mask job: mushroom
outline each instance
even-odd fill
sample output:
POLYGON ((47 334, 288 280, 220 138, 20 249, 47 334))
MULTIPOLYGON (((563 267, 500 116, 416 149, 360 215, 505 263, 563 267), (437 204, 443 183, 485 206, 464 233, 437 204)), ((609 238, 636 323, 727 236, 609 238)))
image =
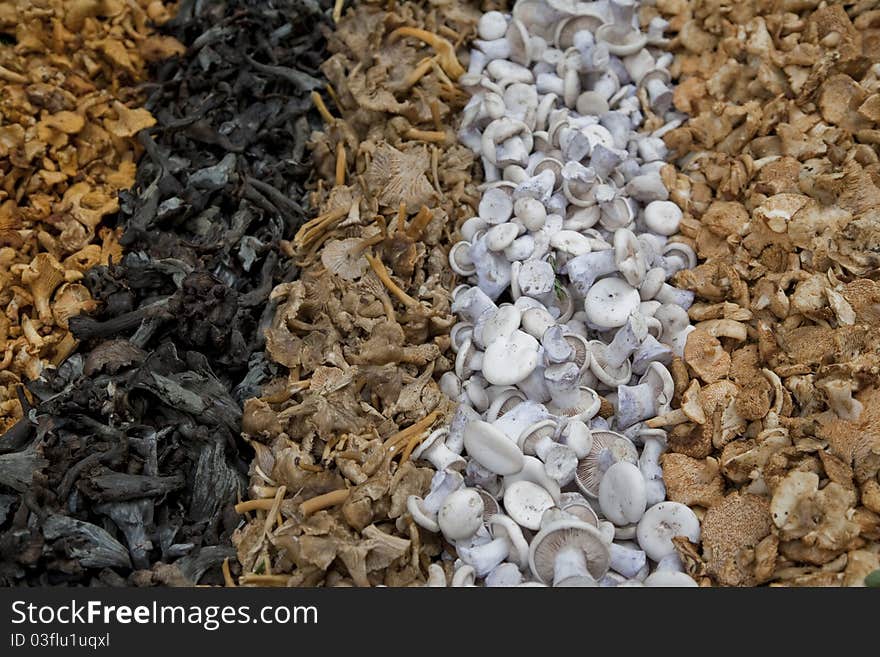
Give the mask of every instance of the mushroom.
POLYGON ((578 462, 577 457, 572 449, 565 445, 556 442, 553 438, 559 425, 553 420, 543 420, 525 430, 518 439, 517 444, 525 455, 536 455, 543 462, 548 475, 562 486, 572 480, 578 462))
POLYGON ((666 588, 675 587, 698 587, 697 582, 691 577, 685 573, 672 571, 658 570, 647 577, 644 581, 644 586, 649 587, 662 587, 666 588))
POLYGON ((428 571, 428 577, 425 586, 428 587, 446 587, 447 585, 446 574, 442 567, 438 563, 429 564, 428 571))
POLYGON ((644 210, 644 219, 646 227, 651 231, 660 235, 668 236, 673 235, 678 232, 680 223, 683 215, 681 210, 675 203, 665 200, 656 200, 649 203, 644 210))
POLYGON ((660 462, 661 456, 666 449, 667 439, 665 431, 657 429, 643 429, 638 434, 644 445, 642 452, 639 458, 639 467, 646 486, 647 504, 650 507, 666 499, 666 488, 664 483, 663 472, 660 462))
POLYGON ((667 501, 656 504, 647 509, 638 524, 637 529, 637 538, 639 545, 652 560, 659 561, 676 550, 672 538, 679 536, 683 536, 693 543, 698 543, 700 539, 700 524, 698 518, 690 508, 680 503, 667 501))
POLYGON ((524 569, 528 567, 529 546, 524 537, 519 525, 510 518, 499 514, 492 517, 489 521, 489 526, 493 536, 493 540, 483 544, 470 547, 460 546, 456 548, 459 556, 464 562, 473 567, 478 578, 486 576, 498 566, 509 559, 515 562, 520 569, 524 569))
POLYGON ((589 454, 579 461, 575 480, 577 485, 584 494, 590 498, 597 499, 599 494, 599 487, 604 474, 614 463, 625 461, 634 465, 638 463, 638 454, 637 450, 631 441, 623 435, 611 431, 601 430, 592 431, 593 443, 589 454))
POLYGON ((446 446, 445 440, 449 433, 449 428, 440 428, 431 433, 410 455, 415 460, 422 459, 431 463, 437 471, 449 470, 462 471, 466 465, 465 460, 446 446))
POLYGON ((504 485, 505 489, 514 482, 521 481, 529 481, 543 488, 548 492, 555 502, 560 499, 561 491, 559 483, 554 479, 550 477, 543 462, 533 456, 524 456, 523 467, 519 472, 504 477, 504 485))
POLYGON ((625 525, 638 523, 645 511, 647 500, 647 493, 644 479, 638 467, 626 461, 621 461, 611 465, 604 474, 599 485, 598 497, 601 510, 605 517, 616 525, 625 525))
POLYGON ((520 480, 506 485, 503 498, 504 507, 509 516, 520 526, 533 530, 539 530, 541 523, 541 517, 546 510, 554 506, 553 496, 543 487, 528 480, 520 480))
POLYGON ((632 544, 625 545, 614 542, 609 545, 610 559, 610 569, 626 578, 635 578, 647 565, 646 553, 632 544))
POLYGON ((527 377, 535 368, 538 364, 539 344, 536 339, 527 333, 516 329, 509 336, 499 337, 487 346, 482 363, 482 369, 483 375, 490 384, 504 386, 517 384, 527 377))
POLYGON ((433 476, 429 493, 424 499, 416 495, 407 496, 407 509, 415 522, 421 527, 432 532, 439 532, 440 528, 437 522, 437 513, 449 494, 463 487, 464 482, 462 475, 454 471, 438 470, 433 476))
POLYGON ((520 569, 514 564, 506 562, 499 565, 488 574, 484 580, 487 587, 514 587, 523 585, 523 578, 520 569))
POLYGON ((445 538, 450 542, 463 541, 472 537, 483 524, 484 503, 478 491, 472 488, 461 488, 449 494, 444 501, 438 512, 437 523, 445 538))
POLYGON ((572 449, 579 460, 585 458, 592 448, 593 440, 592 433, 587 425, 582 420, 569 420, 563 429, 561 436, 563 444, 567 445, 572 449))
POLYGON ((536 578, 543 583, 550 583, 554 586, 597 586, 597 581, 605 575, 610 565, 610 554, 609 547, 600 533, 595 527, 574 519, 568 520, 562 519, 545 525, 531 541, 529 558, 531 571, 536 578))
POLYGON ((638 290, 630 286, 625 280, 615 277, 608 277, 597 282, 591 287, 585 297, 585 310, 588 319, 593 325, 603 328, 616 328, 624 325, 631 313, 637 309, 641 301, 638 290))
POLYGON ((475 420, 468 423, 464 431, 464 446, 469 456, 489 471, 502 476, 519 472, 523 466, 523 455, 515 443, 508 439, 501 431, 490 424, 481 420, 475 420))

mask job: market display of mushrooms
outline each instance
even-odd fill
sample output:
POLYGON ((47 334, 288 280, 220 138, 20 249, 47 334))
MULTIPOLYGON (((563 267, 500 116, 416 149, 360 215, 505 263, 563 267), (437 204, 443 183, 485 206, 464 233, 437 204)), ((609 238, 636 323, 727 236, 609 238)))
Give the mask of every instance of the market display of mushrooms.
MULTIPOLYGON (((467 71, 458 81, 469 93, 457 137, 479 157, 484 177, 477 211, 460 226, 461 239, 450 248, 449 266, 466 281, 453 291, 455 369, 443 375, 444 390, 458 405, 448 433, 465 465, 460 489, 451 494, 468 534, 443 531, 455 569, 473 569, 474 582, 497 586, 495 574, 474 560, 490 548, 497 557, 502 549, 485 526, 476 528, 478 492, 497 501, 493 518, 506 517, 526 532, 533 532, 529 569, 514 560, 492 564, 494 568, 520 567, 522 580, 562 586, 612 586, 646 581, 654 563, 673 552, 673 536, 699 541, 699 520, 686 506, 666 504, 660 457, 666 446, 665 431, 648 423, 671 412, 676 385, 667 367, 682 349, 690 324, 685 312, 694 295, 667 282, 695 260, 692 247, 673 240, 683 216, 663 182, 673 176, 662 135, 682 124, 683 115, 670 110, 672 95, 662 20, 642 31, 636 3, 628 0, 576 3, 534 1, 516 3, 508 15, 494 10, 481 16, 467 71), (475 505, 459 505, 466 491, 475 505)), ((422 527, 437 532, 431 520, 422 527)))
POLYGON ((862 586, 880 571, 880 17, 872 2, 679 0, 320 1, 290 20, 293 7, 127 0, 22 0, 0 3, 0 566, 0 583, 196 584, 210 568, 210 583, 232 586, 620 587, 862 586), (216 123, 177 111, 171 79, 186 89, 192 67, 208 72, 224 52, 238 51, 261 76, 288 86, 288 94, 234 80, 237 64, 212 74, 209 103, 250 98, 216 123), (213 458, 227 498, 223 508, 202 500, 186 464, 195 457, 204 483, 206 430, 186 419, 204 413, 224 427, 213 458), (139 394, 161 400, 177 433, 131 423, 139 394), (194 314, 193 352, 185 330, 169 338, 164 276, 182 291, 174 312, 194 314), (117 370, 162 360, 163 374, 139 374, 125 392, 112 382, 117 370), (171 491, 193 492, 188 514, 211 520, 178 520, 171 491), (137 248, 153 240, 164 256, 147 267, 137 248), (240 351, 242 373, 230 374, 218 352, 240 351), (246 203, 226 216, 226 201, 206 202, 218 191, 246 203), (237 270, 252 273, 253 285, 231 292, 237 270), (81 444, 67 425, 96 435, 81 444), (241 42, 243 25, 265 26, 241 42), (196 371, 204 394, 185 386, 196 371), (186 157, 165 146, 180 137, 186 157), (85 521, 94 507, 105 527, 85 521), (141 348, 164 335, 163 349, 141 348))

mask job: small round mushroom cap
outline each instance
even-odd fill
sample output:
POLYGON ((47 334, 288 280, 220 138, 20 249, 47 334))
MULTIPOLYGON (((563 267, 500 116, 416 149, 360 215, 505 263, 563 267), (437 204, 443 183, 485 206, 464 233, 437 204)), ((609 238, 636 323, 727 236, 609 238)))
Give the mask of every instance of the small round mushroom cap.
POLYGON ((680 503, 667 501, 656 504, 647 510, 637 525, 637 540, 640 546, 652 560, 659 561, 676 550, 671 539, 677 536, 684 536, 692 542, 697 543, 700 539, 700 526, 699 519, 689 507, 680 503))
POLYGON ((509 337, 496 339, 488 345, 483 356, 482 370, 484 378, 491 384, 502 386, 515 385, 528 377, 537 366, 540 346, 537 340, 529 334, 516 329, 509 337))
POLYGON ((484 345, 488 345, 498 338, 508 338, 520 325, 522 314, 519 309, 512 305, 502 305, 481 325, 481 341, 484 345))
POLYGON ((543 227, 547 217, 546 209, 541 202, 533 198, 528 197, 524 197, 517 200, 514 205, 514 211, 516 215, 523 223, 527 229, 533 232, 540 230, 543 227))
POLYGON ((480 18, 477 25, 479 38, 488 41, 503 38, 508 28, 507 20, 501 12, 497 11, 490 11, 483 14, 480 18))
POLYGON ((501 431, 490 424, 481 420, 476 420, 469 423, 464 429, 464 445, 468 455, 486 469, 498 475, 512 475, 522 470, 524 456, 515 443, 508 439, 501 431))
POLYGON ((494 396, 486 413, 486 419, 489 423, 493 422, 514 408, 520 403, 526 400, 525 395, 515 387, 505 387, 494 396))
POLYGON ((558 424, 554 419, 544 419, 530 426, 523 431, 517 439, 517 444, 525 455, 535 455, 535 446, 545 438, 551 438, 555 435, 558 424))
POLYGON ((504 507, 510 517, 521 526, 533 530, 539 530, 541 522, 541 517, 545 510, 554 506, 554 499, 547 490, 540 486, 529 481, 522 480, 514 482, 507 487, 503 497, 504 507))
POLYGON ((608 277, 598 281, 590 288, 585 298, 585 311, 589 322, 601 328, 616 328, 624 325, 632 312, 638 309, 641 300, 638 290, 630 286, 625 280, 615 277, 608 277))
POLYGON ((604 516, 618 526, 635 523, 640 520, 645 511, 647 500, 647 493, 644 479, 638 467, 625 461, 612 464, 605 473, 599 485, 599 504, 604 516))
POLYGON ((510 223, 505 223, 496 225, 489 229, 486 234, 486 245, 489 250, 497 252, 505 249, 515 240, 519 233, 519 228, 516 224, 510 223))
POLYGON ((592 447, 593 441, 592 433, 589 427, 581 420, 569 420, 562 433, 563 440, 567 445, 573 449, 578 459, 582 459, 588 455, 592 447))
POLYGON ((660 235, 670 236, 678 232, 679 227, 683 214, 680 208, 674 202, 656 200, 651 202, 645 207, 644 214, 645 224, 650 231, 660 235))
POLYGON ((497 514, 490 519, 488 524, 491 532, 494 538, 504 537, 510 542, 511 546, 507 559, 517 564, 522 571, 528 568, 529 550, 529 545, 524 537, 520 526, 509 517, 501 514, 497 514))
POLYGON ((583 497, 578 494, 579 500, 565 501, 561 502, 562 506, 562 510, 574 516, 579 520, 598 528, 599 520, 595 511, 583 497))
POLYGON ((610 550, 608 544, 596 528, 588 524, 572 519, 548 523, 531 541, 529 559, 531 571, 537 579, 546 584, 553 583, 555 574, 556 556, 563 550, 574 548, 582 552, 590 575, 596 580, 601 579, 610 567, 610 550))
POLYGON ((464 488, 453 492, 445 500, 438 513, 438 525, 445 538, 451 542, 468 539, 475 534, 483 522, 484 505, 482 498, 477 490, 470 488, 464 488))
POLYGON ((592 432, 593 438, 593 443, 590 453, 584 458, 579 461, 575 479, 576 484, 585 495, 594 499, 598 498, 600 483, 605 471, 615 462, 625 461, 637 466, 638 460, 638 451, 630 440, 621 434, 611 431, 599 430, 592 432))
POLYGON ((501 187, 495 187, 485 191, 479 204, 479 216, 489 224, 494 225, 500 224, 508 221, 511 217, 513 213, 513 205, 510 194, 501 187))
POLYGON ((525 332, 537 339, 541 339, 548 328, 556 325, 554 318, 544 307, 532 307, 523 311, 522 320, 522 326, 525 332))
POLYGON ((666 570, 661 571, 656 571, 645 579, 643 583, 645 587, 662 587, 666 588, 675 587, 698 587, 697 582, 685 573, 666 570))

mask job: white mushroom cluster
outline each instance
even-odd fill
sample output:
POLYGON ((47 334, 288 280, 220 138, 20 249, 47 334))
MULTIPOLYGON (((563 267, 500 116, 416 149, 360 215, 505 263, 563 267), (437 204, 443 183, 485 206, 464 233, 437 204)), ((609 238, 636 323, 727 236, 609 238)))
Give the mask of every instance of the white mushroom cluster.
MULTIPOLYGON (((661 50, 665 22, 655 18, 644 33, 638 25, 635 0, 520 0, 510 16, 494 11, 483 14, 463 85, 471 91, 459 138, 481 157, 486 178, 478 214, 462 224, 462 240, 450 250, 450 266, 468 282, 455 290, 453 308, 459 320, 452 332, 456 368, 440 379, 444 393, 461 402, 450 427, 435 432, 413 455, 437 468, 430 493, 408 499, 409 512, 422 528, 441 533, 456 552, 454 585, 510 586, 539 584, 556 586, 697 585, 683 571, 671 538, 699 541, 700 523, 688 506, 666 501, 660 460, 667 434, 645 422, 669 412, 675 386, 666 365, 682 352, 690 326, 687 311, 693 296, 666 283, 675 272, 696 265, 692 248, 668 238, 676 233, 683 213, 669 198, 661 174, 667 152, 661 135, 681 124, 682 116, 671 111, 670 56, 661 50), (648 111, 663 126, 649 133, 642 129, 648 111)), ((441 567, 435 566, 429 584, 446 585, 441 567)))

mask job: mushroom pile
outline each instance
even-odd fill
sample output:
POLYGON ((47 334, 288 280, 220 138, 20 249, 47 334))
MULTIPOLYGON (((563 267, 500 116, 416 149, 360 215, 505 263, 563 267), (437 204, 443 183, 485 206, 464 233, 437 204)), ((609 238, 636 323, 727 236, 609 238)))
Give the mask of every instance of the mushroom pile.
POLYGON ((69 330, 68 319, 96 306, 82 280, 89 268, 122 257, 115 230, 101 225, 104 218, 118 211, 117 191, 132 187, 141 148, 135 138, 138 131, 155 123, 149 112, 139 107, 142 99, 135 85, 145 80, 148 63, 183 50, 175 39, 153 35, 153 25, 169 20, 168 2, 103 2, 52 0, 0 3, 0 29, 4 44, 0 51, 0 306, 5 310, 0 317, 0 434, 21 418, 20 382, 36 379, 45 366, 57 366, 77 347, 69 330))
POLYGON ((310 200, 317 216, 303 225, 285 249, 300 265, 298 280, 279 284, 272 293, 274 316, 266 332, 266 351, 279 375, 264 386, 261 397, 246 401, 242 428, 256 455, 250 467, 249 499, 236 506, 247 520, 233 537, 243 571, 237 582, 245 586, 403 586, 425 584, 428 564, 442 552, 439 538, 417 527, 407 511, 407 498, 426 495, 434 472, 425 461, 415 462, 434 441, 436 427, 447 422, 455 407, 442 393, 436 379, 455 366, 450 346, 452 276, 446 256, 455 227, 474 212, 479 193, 472 181, 475 156, 456 140, 453 122, 468 98, 453 82, 462 71, 453 45, 474 31, 479 12, 466 4, 452 3, 435 8, 425 3, 397 2, 391 10, 385 2, 355 4, 328 34, 329 57, 321 68, 327 79, 327 96, 311 94, 325 126, 312 134, 310 148, 317 181, 310 200))
POLYGON ((689 313, 696 327, 685 340, 683 358, 670 368, 684 393, 676 415, 664 418, 670 451, 661 458, 669 497, 696 509, 702 520, 702 550, 693 547, 686 561, 691 574, 721 585, 861 585, 866 574, 880 566, 880 390, 877 255, 880 196, 880 23, 871 3, 788 2, 784 13, 773 3, 688 2, 663 0, 652 10, 675 32, 675 108, 690 115, 687 124, 664 135, 682 171, 674 180, 670 196, 684 211, 680 230, 699 257, 699 267, 676 274, 674 283, 697 294, 689 313))
MULTIPOLYGON (((441 533, 456 554, 452 584, 479 581, 489 586, 508 586, 526 582, 558 586, 697 585, 683 570, 673 539, 700 540, 700 521, 686 505, 666 501, 660 458, 666 443, 663 418, 679 415, 671 407, 676 387, 667 366, 682 350, 691 327, 686 311, 694 295, 666 282, 678 272, 696 264, 692 247, 674 238, 683 212, 668 197, 666 182, 674 179, 662 136, 682 123, 682 116, 671 110, 670 55, 663 52, 665 20, 657 18, 641 28, 633 0, 581 3, 568 0, 523 0, 508 15, 495 11, 482 14, 467 71, 459 81, 470 93, 458 137, 480 157, 485 177, 477 212, 460 226, 462 239, 450 249, 449 264, 467 282, 454 290, 452 308, 459 320, 450 332, 456 367, 441 377, 442 391, 460 403, 449 426, 435 432, 412 455, 437 469, 428 496, 408 499, 409 510, 419 527, 441 533)), ((446 583, 437 565, 433 582, 446 583)))

